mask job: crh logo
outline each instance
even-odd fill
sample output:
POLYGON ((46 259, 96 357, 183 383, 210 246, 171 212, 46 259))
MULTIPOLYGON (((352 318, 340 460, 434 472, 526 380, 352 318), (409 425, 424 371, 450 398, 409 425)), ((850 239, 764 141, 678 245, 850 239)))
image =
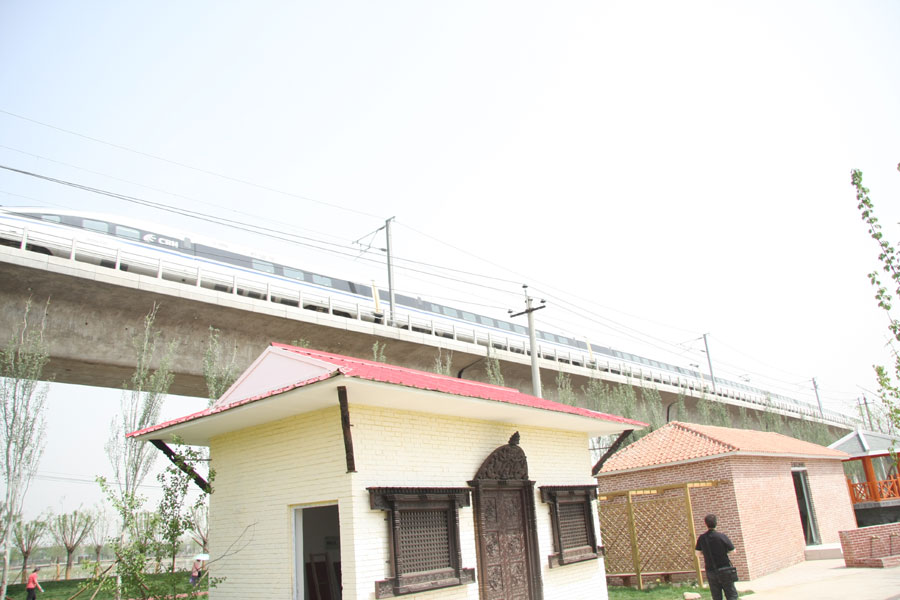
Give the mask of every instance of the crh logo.
POLYGON ((157 236, 157 235, 150 233, 144 235, 142 239, 148 243, 154 243, 174 248, 179 248, 179 241, 157 236))

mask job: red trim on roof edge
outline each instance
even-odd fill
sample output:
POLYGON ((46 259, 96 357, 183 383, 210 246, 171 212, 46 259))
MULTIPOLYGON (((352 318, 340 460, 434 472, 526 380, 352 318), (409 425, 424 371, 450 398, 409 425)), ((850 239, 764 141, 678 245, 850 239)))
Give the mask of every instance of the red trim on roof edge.
POLYGON ((310 357, 334 366, 335 370, 323 375, 228 404, 202 411, 130 433, 128 437, 142 435, 241 406, 339 375, 427 391, 435 391, 453 395, 480 399, 574 415, 644 428, 646 423, 540 398, 522 393, 516 389, 442 375, 356 358, 277 343, 271 343, 270 347, 310 357))

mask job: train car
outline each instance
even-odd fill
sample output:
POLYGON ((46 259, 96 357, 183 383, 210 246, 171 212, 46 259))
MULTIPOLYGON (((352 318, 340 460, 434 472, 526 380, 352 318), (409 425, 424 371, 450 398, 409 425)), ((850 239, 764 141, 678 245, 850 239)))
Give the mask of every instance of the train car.
MULTIPOLYGON (((17 207, 0 209, 0 245, 5 245, 232 294, 421 332, 524 354, 530 353, 527 329, 523 325, 399 293, 394 298, 393 321, 389 323, 386 309, 390 299, 387 290, 287 264, 284 260, 232 244, 125 217, 61 209, 17 207)), ((693 370, 543 330, 537 330, 538 350, 541 357, 663 384, 684 386, 696 390, 713 391, 707 376, 693 370)), ((716 378, 717 395, 770 404, 781 409, 810 416, 818 415, 818 408, 785 396, 775 394, 744 384, 716 378)))

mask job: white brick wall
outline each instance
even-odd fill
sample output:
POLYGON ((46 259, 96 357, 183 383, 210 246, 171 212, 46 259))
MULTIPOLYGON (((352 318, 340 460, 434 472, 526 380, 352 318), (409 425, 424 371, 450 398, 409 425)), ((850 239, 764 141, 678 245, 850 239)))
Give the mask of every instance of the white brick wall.
MULTIPOLYGON (((221 559, 211 565, 211 575, 227 577, 211 594, 212 599, 267 597, 288 600, 293 597, 293 508, 316 504, 337 503, 339 508, 344 599, 373 600, 374 582, 389 577, 388 531, 384 511, 370 510, 367 487, 466 487, 486 457, 518 430, 528 462, 530 478, 536 482, 535 506, 544 595, 547 600, 588 598, 602 600, 607 598, 602 560, 549 569, 547 556, 553 552, 549 506, 539 501, 539 485, 592 485, 588 438, 583 434, 451 418, 353 405, 351 397, 350 413, 357 473, 347 474, 338 407, 215 438, 212 444, 213 466, 217 472, 211 503, 211 553, 221 559)), ((473 510, 471 506, 459 511, 462 566, 477 569, 473 510)), ((408 596, 436 599, 478 599, 478 583, 408 596)))

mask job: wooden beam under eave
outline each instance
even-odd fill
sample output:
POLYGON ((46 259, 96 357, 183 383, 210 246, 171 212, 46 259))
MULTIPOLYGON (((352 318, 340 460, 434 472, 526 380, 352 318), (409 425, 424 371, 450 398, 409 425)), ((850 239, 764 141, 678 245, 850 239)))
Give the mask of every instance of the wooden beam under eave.
POLYGON ((185 463, 181 456, 172 450, 166 443, 159 439, 151 439, 150 442, 165 454, 168 459, 182 471, 190 477, 197 486, 207 494, 211 493, 212 489, 209 483, 191 467, 185 463))
POLYGON ((338 386, 337 390, 340 409, 341 420, 347 468, 347 473, 356 472, 354 451, 353 448, 350 418, 348 402, 347 390, 345 386, 338 386))
POLYGON ((592 468, 592 476, 596 476, 610 456, 617 451, 625 440, 634 430, 625 430, 620 435, 605 453, 592 468))

